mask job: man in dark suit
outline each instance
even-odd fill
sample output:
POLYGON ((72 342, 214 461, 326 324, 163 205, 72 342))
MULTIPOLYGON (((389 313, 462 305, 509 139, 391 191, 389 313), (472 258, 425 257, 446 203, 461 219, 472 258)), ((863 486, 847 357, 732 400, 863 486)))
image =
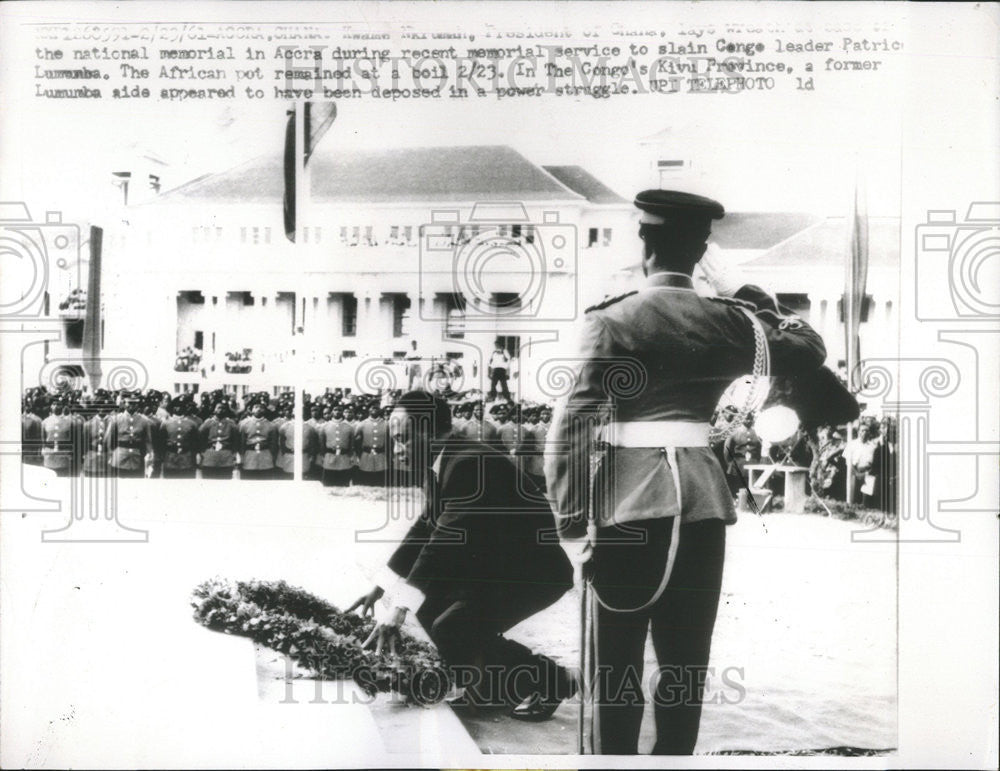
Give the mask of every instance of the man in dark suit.
MULTIPOLYGON (((517 624, 556 602, 572 585, 572 567, 554 535, 555 521, 543 496, 511 459, 491 446, 451 437, 451 411, 444 400, 421 390, 402 395, 390 417, 390 432, 396 464, 408 468, 413 482, 424 487, 427 505, 387 564, 397 578, 389 592, 388 612, 365 644, 394 645, 407 612, 412 610, 451 669, 456 685, 465 687, 464 698, 472 706, 514 706, 513 716, 526 720, 547 720, 563 700, 575 694, 576 684, 569 671, 551 659, 501 635, 517 624)), ((350 607, 367 613, 385 593, 383 581, 350 607)))

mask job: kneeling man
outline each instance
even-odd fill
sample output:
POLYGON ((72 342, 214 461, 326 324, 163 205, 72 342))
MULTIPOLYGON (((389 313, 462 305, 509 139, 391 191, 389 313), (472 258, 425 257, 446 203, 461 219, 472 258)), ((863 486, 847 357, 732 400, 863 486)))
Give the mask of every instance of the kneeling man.
POLYGON ((387 563, 396 583, 388 592, 378 585, 348 608, 368 612, 385 593, 390 610, 366 643, 393 646, 407 611, 413 611, 451 669, 456 684, 465 687, 465 700, 473 706, 513 706, 512 716, 525 720, 548 720, 563 699, 573 696, 578 686, 568 669, 502 635, 512 627, 556 602, 572 585, 572 566, 558 542, 552 512, 539 489, 510 458, 488 445, 451 434, 451 414, 447 402, 426 392, 413 390, 399 398, 390 417, 390 433, 396 465, 408 468, 412 483, 424 487, 426 504, 422 513, 387 563))

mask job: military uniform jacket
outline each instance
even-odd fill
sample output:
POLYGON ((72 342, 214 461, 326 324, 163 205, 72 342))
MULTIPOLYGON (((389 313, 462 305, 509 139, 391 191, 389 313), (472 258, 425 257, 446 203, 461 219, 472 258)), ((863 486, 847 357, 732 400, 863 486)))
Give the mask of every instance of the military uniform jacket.
POLYGON ((368 418, 360 423, 356 429, 354 438, 355 446, 360 454, 358 463, 360 472, 380 472, 385 470, 387 466, 388 430, 387 420, 380 418, 374 420, 368 418))
POLYGON ((459 439, 448 441, 442 454, 439 473, 426 492, 425 508, 390 559, 387 567, 428 596, 457 598, 493 591, 508 597, 537 595, 540 585, 568 589, 572 584, 572 566, 557 540, 552 512, 537 486, 519 470, 513 460, 492 447, 459 439))
POLYGON ((109 418, 101 415, 95 415, 84 424, 83 431, 84 454, 83 461, 83 471, 91 473, 99 473, 106 470, 108 457, 105 444, 106 435, 109 422, 109 418))
POLYGON ((41 453, 44 467, 56 470, 68 468, 74 463, 77 450, 74 446, 75 439, 77 435, 78 423, 69 415, 53 415, 48 416, 42 421, 43 445, 41 453))
MULTIPOLYGON (((285 420, 278 429, 279 448, 276 466, 286 473, 294 473, 295 420, 285 420)), ((303 422, 303 470, 307 471, 309 467, 309 461, 319 450, 319 435, 315 428, 308 422, 303 422)))
POLYGON ((29 464, 38 465, 42 463, 41 453, 43 438, 42 419, 33 413, 29 412, 22 414, 21 451, 22 461, 29 464))
POLYGON ((516 423, 508 421, 497 428, 498 439, 501 446, 508 454, 514 454, 518 452, 522 439, 522 435, 521 427, 516 423))
MULTIPOLYGON (((739 305, 751 310, 762 323, 770 352, 772 375, 796 375, 818 371, 827 355, 821 337, 801 320, 785 315, 770 296, 755 286, 742 286, 734 300, 698 297, 688 277, 675 273, 661 273, 650 276, 644 289, 602 304, 586 312, 578 370, 570 391, 554 417, 546 445, 545 470, 548 492, 564 535, 575 537, 585 534, 588 490, 580 481, 589 466, 586 443, 572 433, 582 417, 594 412, 617 422, 668 421, 708 423, 724 390, 738 377, 752 373, 755 347, 753 325, 739 305), (623 391, 613 394, 616 383, 623 391)), ((714 518, 733 523, 736 517, 724 474, 710 447, 676 447, 680 497, 663 447, 616 447, 605 456, 595 476, 599 491, 594 513, 598 526, 679 515, 684 523, 714 518), (677 510, 679 496, 684 510, 677 510)))
POLYGON ((123 470, 132 471, 144 468, 146 455, 152 452, 154 447, 153 422, 147 417, 138 413, 132 414, 125 412, 111 416, 108 424, 105 444, 109 454, 108 462, 111 467, 123 470))
POLYGON ((323 468, 327 470, 341 471, 351 469, 356 463, 354 440, 354 427, 352 423, 346 420, 338 420, 334 419, 323 424, 321 435, 324 445, 323 468))
POLYGON ((197 424, 187 416, 171 416, 161 423, 160 430, 160 443, 163 448, 163 467, 167 469, 180 470, 189 470, 196 467, 196 454, 200 448, 200 437, 197 424))
POLYGON ((206 468, 233 468, 235 464, 238 441, 236 424, 230 417, 219 419, 213 416, 205 420, 199 428, 202 452, 201 467, 206 468))
POLYGON ((485 419, 479 420, 474 418, 467 421, 461 431, 461 436, 468 440, 490 444, 495 443, 498 439, 498 433, 496 427, 490 422, 485 419))
POLYGON ((524 425, 521 451, 524 456, 524 467, 527 472, 536 476, 544 476, 543 456, 546 438, 548 431, 548 424, 539 423, 535 425, 524 425))
POLYGON ((241 423, 239 431, 240 441, 240 450, 242 457, 242 469, 247 470, 268 470, 274 468, 274 463, 278 450, 278 439, 277 430, 268 419, 251 417, 246 419, 241 423))

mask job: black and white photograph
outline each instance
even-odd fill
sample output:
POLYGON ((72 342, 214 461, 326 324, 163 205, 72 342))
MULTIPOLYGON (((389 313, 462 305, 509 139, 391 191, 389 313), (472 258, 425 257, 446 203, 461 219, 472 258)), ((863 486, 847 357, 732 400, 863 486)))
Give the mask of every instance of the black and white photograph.
POLYGON ((0 8, 0 618, 0 766, 15 768, 361 768, 998 767, 998 539, 1000 206, 997 6, 978 4, 454 2, 6 3, 0 8))

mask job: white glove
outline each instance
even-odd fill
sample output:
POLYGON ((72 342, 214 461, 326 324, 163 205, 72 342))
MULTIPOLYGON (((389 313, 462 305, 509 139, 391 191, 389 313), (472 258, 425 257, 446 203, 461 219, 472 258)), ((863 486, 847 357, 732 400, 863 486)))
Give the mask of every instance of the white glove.
POLYGON ((745 276, 741 270, 729 260, 723 256, 715 244, 709 244, 704 255, 698 264, 705 278, 718 295, 726 297, 732 297, 743 286, 748 283, 745 276))

